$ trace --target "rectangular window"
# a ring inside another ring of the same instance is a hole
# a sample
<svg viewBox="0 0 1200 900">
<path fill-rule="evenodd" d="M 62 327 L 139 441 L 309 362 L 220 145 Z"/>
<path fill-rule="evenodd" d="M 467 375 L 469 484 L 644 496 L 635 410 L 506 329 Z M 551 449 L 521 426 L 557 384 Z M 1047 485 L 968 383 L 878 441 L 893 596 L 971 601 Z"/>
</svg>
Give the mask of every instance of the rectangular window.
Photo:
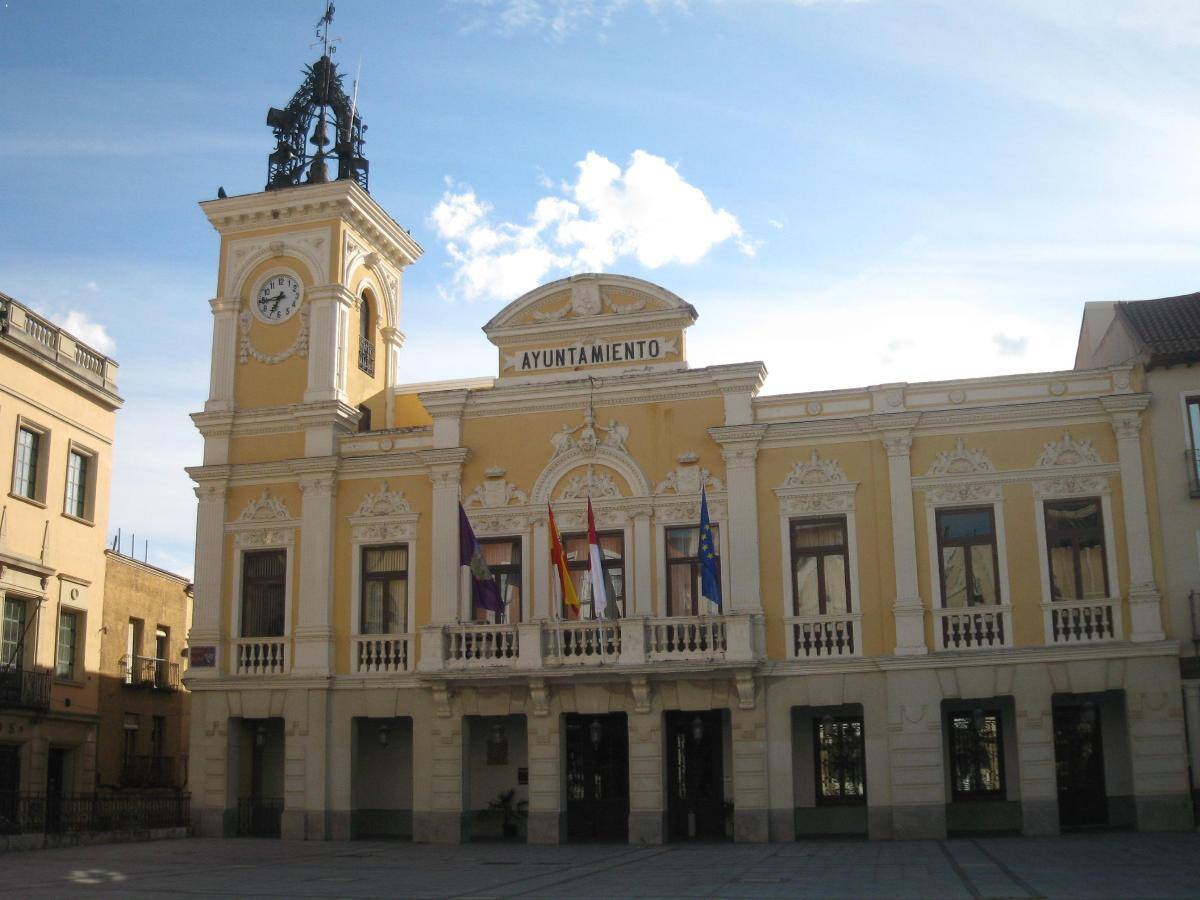
<svg viewBox="0 0 1200 900">
<path fill-rule="evenodd" d="M 160 759 L 164 756 L 166 735 L 166 716 L 156 715 L 152 719 L 151 746 L 151 755 L 156 759 Z"/>
<path fill-rule="evenodd" d="M 1086 600 L 1108 598 L 1109 592 L 1101 499 L 1096 497 L 1055 501 L 1047 501 L 1044 505 L 1051 594 L 1052 600 Z"/>
<path fill-rule="evenodd" d="M 519 538 L 499 538 L 479 541 L 483 558 L 494 577 L 498 586 L 500 597 L 505 607 L 504 612 L 493 617 L 495 622 L 515 624 L 521 620 L 521 542 Z M 476 621 L 488 621 L 488 610 L 474 609 L 474 617 Z"/>
<path fill-rule="evenodd" d="M 791 520 L 790 532 L 794 593 L 793 602 L 793 615 L 804 616 L 850 613 L 850 578 L 846 521 L 844 517 Z"/>
<path fill-rule="evenodd" d="M 125 764 L 131 764 L 137 752 L 137 738 L 139 727 L 139 715 L 135 713 L 124 713 L 122 754 Z"/>
<path fill-rule="evenodd" d="M 127 646 L 125 676 L 125 684 L 132 684 L 140 681 L 140 660 L 142 640 L 143 620 L 130 618 L 127 634 Z"/>
<path fill-rule="evenodd" d="M 40 455 L 42 435 L 34 430 L 24 427 L 18 429 L 13 482 L 13 493 L 31 499 L 37 499 Z"/>
<path fill-rule="evenodd" d="M 607 532 L 598 534 L 603 576 L 609 609 L 605 617 L 625 617 L 625 580 L 623 542 L 624 536 L 622 532 Z M 564 535 L 562 541 L 569 572 L 580 604 L 579 617 L 587 619 L 595 618 L 590 580 L 588 576 L 590 565 L 588 537 L 584 534 Z M 563 615 L 568 618 L 574 616 L 574 612 L 564 608 Z"/>
<path fill-rule="evenodd" d="M 981 508 L 937 510 L 936 521 L 943 608 L 957 608 L 1000 604 L 998 555 L 994 522 L 994 512 L 990 506 Z"/>
<path fill-rule="evenodd" d="M 362 573 L 360 621 L 362 634 L 404 634 L 406 627 L 408 580 L 408 546 L 403 544 L 378 547 L 368 547 L 362 549 Z"/>
<path fill-rule="evenodd" d="M 241 637 L 280 637 L 284 635 L 286 571 L 286 551 L 281 549 L 248 552 L 243 555 L 241 629 Z"/>
<path fill-rule="evenodd" d="M 1190 483 L 1191 497 L 1200 497 L 1200 397 L 1188 397 L 1186 401 L 1186 412 L 1187 416 L 1189 445 L 1186 451 Z"/>
<path fill-rule="evenodd" d="M 21 668 L 24 662 L 23 657 L 24 638 L 26 626 L 26 602 L 21 598 L 6 596 L 4 600 L 2 632 L 0 636 L 0 668 Z"/>
<path fill-rule="evenodd" d="M 816 797 L 818 805 L 865 804 L 865 745 L 862 717 L 834 717 L 828 715 L 814 721 L 814 730 L 816 769 Z"/>
<path fill-rule="evenodd" d="M 73 450 L 69 452 L 65 505 L 65 512 L 69 515 L 82 519 L 88 518 L 87 497 L 87 490 L 91 457 Z"/>
<path fill-rule="evenodd" d="M 55 674 L 57 678 L 73 679 L 75 675 L 76 663 L 79 614 L 75 612 L 63 610 L 60 614 Z"/>
<path fill-rule="evenodd" d="M 1003 742 L 1000 710 L 977 709 L 969 712 L 956 712 L 949 715 L 949 734 L 952 777 L 952 794 L 954 799 L 980 799 L 1004 796 Z"/>
<path fill-rule="evenodd" d="M 700 535 L 699 526 L 686 526 L 665 529 L 667 577 L 668 616 L 693 616 L 703 614 L 720 614 L 717 606 L 701 597 L 701 572 L 698 552 Z M 714 547 L 719 547 L 719 531 L 717 525 L 711 525 Z M 720 561 L 718 557 L 718 577 L 720 572 Z"/>
</svg>

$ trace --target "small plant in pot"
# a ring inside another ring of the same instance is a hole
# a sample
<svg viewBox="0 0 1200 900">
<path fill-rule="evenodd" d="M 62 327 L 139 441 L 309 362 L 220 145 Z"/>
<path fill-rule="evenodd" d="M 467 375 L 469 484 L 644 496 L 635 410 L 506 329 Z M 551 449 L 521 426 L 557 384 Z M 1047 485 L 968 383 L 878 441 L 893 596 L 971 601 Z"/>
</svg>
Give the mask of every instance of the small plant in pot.
<svg viewBox="0 0 1200 900">
<path fill-rule="evenodd" d="M 503 792 L 494 800 L 489 802 L 489 810 L 501 816 L 503 836 L 507 838 L 517 838 L 519 822 L 527 816 L 528 803 L 524 800 L 516 801 L 514 788 Z"/>
</svg>

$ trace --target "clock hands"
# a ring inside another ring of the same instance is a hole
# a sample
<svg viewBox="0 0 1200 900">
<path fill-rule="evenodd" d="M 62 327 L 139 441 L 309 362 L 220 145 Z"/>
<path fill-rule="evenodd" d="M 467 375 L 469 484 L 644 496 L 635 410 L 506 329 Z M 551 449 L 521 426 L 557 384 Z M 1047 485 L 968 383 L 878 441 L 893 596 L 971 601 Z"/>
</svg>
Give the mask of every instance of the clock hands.
<svg viewBox="0 0 1200 900">
<path fill-rule="evenodd" d="M 285 292 L 281 291 L 274 297 L 270 297 L 264 298 L 260 301 L 260 305 L 270 302 L 273 303 L 271 313 L 274 314 L 278 309 L 280 303 L 286 296 Z"/>
</svg>

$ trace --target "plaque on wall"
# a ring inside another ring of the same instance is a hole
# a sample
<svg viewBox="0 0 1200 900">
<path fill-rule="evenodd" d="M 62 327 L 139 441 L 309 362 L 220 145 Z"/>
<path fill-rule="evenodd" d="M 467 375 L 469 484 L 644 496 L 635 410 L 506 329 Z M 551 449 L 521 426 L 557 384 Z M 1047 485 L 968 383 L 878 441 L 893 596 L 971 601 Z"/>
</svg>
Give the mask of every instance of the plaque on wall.
<svg viewBox="0 0 1200 900">
<path fill-rule="evenodd" d="M 216 663 L 216 645 L 189 646 L 189 666 L 193 668 L 208 668 L 215 667 Z"/>
</svg>

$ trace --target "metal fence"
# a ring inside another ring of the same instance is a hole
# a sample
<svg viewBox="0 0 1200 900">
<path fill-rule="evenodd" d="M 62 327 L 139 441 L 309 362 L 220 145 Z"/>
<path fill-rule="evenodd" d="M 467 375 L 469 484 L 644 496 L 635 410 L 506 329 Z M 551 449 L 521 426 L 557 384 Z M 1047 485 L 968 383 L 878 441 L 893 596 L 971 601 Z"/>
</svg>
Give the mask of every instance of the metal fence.
<svg viewBox="0 0 1200 900">
<path fill-rule="evenodd" d="M 283 798 L 251 798 L 241 797 L 238 802 L 238 836 L 249 837 L 280 837 Z"/>
<path fill-rule="evenodd" d="M 0 794 L 0 834 L 20 834 L 37 833 L 56 834 L 140 830 L 155 828 L 187 827 L 190 819 L 190 794 L 107 794 L 53 795 L 6 792 Z"/>
<path fill-rule="evenodd" d="M 0 668 L 0 708 L 22 708 L 45 709 L 49 707 L 50 691 L 50 676 L 48 672 L 24 670 L 19 668 Z"/>
</svg>

